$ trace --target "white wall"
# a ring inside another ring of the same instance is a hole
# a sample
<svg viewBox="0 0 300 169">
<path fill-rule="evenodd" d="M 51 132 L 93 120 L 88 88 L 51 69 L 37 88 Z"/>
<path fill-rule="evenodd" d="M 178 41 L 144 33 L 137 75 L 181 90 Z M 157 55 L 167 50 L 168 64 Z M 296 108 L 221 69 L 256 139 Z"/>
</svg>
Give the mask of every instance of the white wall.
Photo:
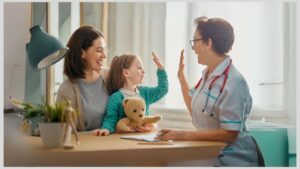
<svg viewBox="0 0 300 169">
<path fill-rule="evenodd" d="M 12 107 L 9 103 L 9 95 L 23 100 L 25 92 L 25 77 L 26 55 L 26 51 L 25 44 L 29 42 L 30 36 L 29 30 L 31 26 L 31 3 L 15 3 L 4 2 L 4 23 L 3 27 L 4 37 L 4 99 L 4 108 L 6 109 Z"/>
<path fill-rule="evenodd" d="M 299 50 L 300 42 L 300 31 L 299 33 L 300 27 L 300 2 L 298 1 L 297 0 L 296 11 L 296 30 L 298 30 L 296 33 L 296 47 L 297 45 L 296 52 L 296 87 L 296 114 L 290 116 L 290 118 L 298 119 L 297 120 L 298 130 L 299 128 L 299 121 L 300 106 L 299 101 L 300 103 L 300 48 Z M 299 134 L 296 136 L 298 136 L 297 140 L 299 140 Z M 298 159 L 298 165 L 299 163 L 299 157 Z M 298 149 L 299 151 L 299 147 L 298 145 Z"/>
</svg>

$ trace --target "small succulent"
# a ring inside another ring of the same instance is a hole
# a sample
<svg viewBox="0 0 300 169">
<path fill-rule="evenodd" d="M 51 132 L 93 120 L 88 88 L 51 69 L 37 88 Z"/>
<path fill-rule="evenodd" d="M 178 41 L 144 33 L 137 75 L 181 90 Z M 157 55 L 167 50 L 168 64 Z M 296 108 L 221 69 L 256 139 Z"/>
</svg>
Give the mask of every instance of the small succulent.
<svg viewBox="0 0 300 169">
<path fill-rule="evenodd" d="M 63 103 L 57 103 L 53 105 L 44 105 L 43 112 L 45 116 L 44 121 L 47 122 L 64 122 L 63 115 L 64 117 L 64 110 L 65 104 Z"/>
<path fill-rule="evenodd" d="M 10 99 L 12 104 L 13 105 L 18 108 L 23 112 L 22 114 L 22 118 L 24 119 L 28 119 L 36 117 L 40 117 L 44 115 L 43 108 L 44 110 L 44 105 L 40 104 L 35 104 L 24 102 L 20 100 L 13 98 Z"/>
<path fill-rule="evenodd" d="M 44 122 L 65 122 L 64 111 L 66 104 L 65 102 L 57 103 L 53 105 L 41 104 L 37 104 L 27 103 L 23 101 L 13 98 L 10 99 L 12 104 L 23 112 L 22 115 L 20 115 L 21 118 L 26 120 L 27 119 L 37 118 Z M 74 114 L 74 118 L 79 115 L 77 110 Z"/>
</svg>

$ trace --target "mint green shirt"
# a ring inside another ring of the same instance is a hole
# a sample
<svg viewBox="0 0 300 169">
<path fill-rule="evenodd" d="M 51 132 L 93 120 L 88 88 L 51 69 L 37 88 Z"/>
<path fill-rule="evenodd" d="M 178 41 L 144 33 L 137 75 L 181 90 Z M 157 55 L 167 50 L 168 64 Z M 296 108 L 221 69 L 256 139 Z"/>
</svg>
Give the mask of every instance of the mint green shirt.
<svg viewBox="0 0 300 169">
<path fill-rule="evenodd" d="M 116 126 L 118 121 L 126 116 L 124 112 L 123 105 L 122 105 L 124 97 L 122 93 L 118 91 L 114 93 L 109 97 L 106 109 L 106 113 L 101 126 L 102 129 L 108 129 L 110 133 L 111 133 L 115 132 Z M 163 70 L 158 69 L 156 73 L 158 78 L 158 86 L 155 87 L 141 86 L 138 87 L 140 97 L 141 97 L 145 100 L 146 108 L 146 113 L 145 111 L 146 116 L 150 114 L 149 111 L 149 105 L 156 102 L 168 93 L 168 81 L 166 72 L 163 68 Z"/>
</svg>

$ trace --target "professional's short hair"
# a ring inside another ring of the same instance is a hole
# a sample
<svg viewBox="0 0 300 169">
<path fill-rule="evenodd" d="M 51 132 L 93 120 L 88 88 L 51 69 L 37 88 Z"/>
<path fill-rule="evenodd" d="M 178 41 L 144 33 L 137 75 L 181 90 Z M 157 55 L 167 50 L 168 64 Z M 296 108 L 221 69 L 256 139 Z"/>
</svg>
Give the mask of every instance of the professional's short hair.
<svg viewBox="0 0 300 169">
<path fill-rule="evenodd" d="M 210 39 L 212 40 L 213 50 L 217 53 L 221 55 L 225 55 L 226 54 L 231 50 L 234 40 L 234 32 L 233 28 L 231 24 L 225 20 L 220 18 L 210 18 L 210 19 L 205 16 L 201 16 L 203 17 L 196 18 L 194 21 L 197 27 L 196 26 L 196 31 L 202 36 L 203 42 L 207 42 L 209 38 Z"/>
<path fill-rule="evenodd" d="M 76 79 L 85 77 L 85 73 L 84 71 L 86 68 L 86 64 L 85 60 L 81 57 L 82 53 L 82 50 L 85 50 L 92 46 L 93 46 L 93 41 L 99 37 L 104 38 L 102 33 L 97 29 L 93 27 L 89 26 L 82 26 L 75 31 L 70 38 L 67 44 L 67 46 L 69 49 L 66 55 L 65 56 L 64 69 L 64 73 L 69 79 L 69 80 L 73 82 Z"/>
</svg>

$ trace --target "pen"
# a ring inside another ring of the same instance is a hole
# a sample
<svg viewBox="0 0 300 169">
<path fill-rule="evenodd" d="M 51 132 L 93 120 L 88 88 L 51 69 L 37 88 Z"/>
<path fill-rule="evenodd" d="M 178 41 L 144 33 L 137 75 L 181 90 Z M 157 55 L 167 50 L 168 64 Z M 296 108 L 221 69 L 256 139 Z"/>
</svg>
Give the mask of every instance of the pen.
<svg viewBox="0 0 300 169">
<path fill-rule="evenodd" d="M 147 142 L 138 142 L 138 144 L 149 145 L 173 145 L 174 144 L 173 140 L 169 140 L 167 141 L 161 141 Z"/>
</svg>

